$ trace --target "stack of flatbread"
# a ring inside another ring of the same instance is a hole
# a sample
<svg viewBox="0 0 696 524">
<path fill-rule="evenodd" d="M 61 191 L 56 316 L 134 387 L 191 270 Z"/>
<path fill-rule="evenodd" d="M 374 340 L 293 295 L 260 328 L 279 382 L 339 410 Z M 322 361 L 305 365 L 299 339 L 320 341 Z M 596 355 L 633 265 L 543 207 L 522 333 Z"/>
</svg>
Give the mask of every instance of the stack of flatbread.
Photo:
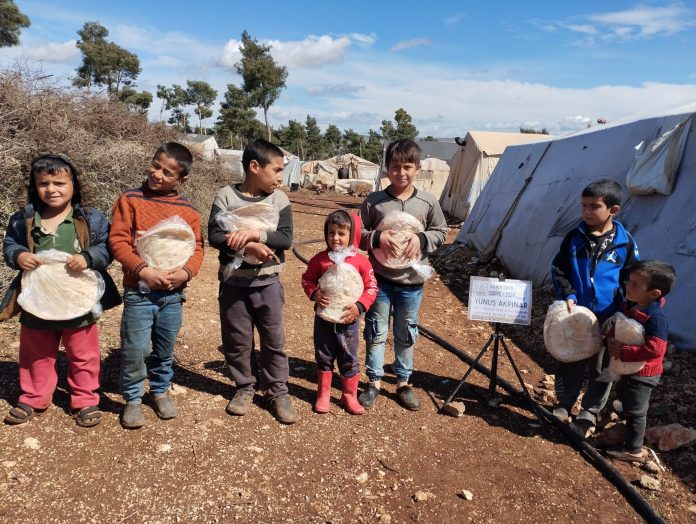
<svg viewBox="0 0 696 524">
<path fill-rule="evenodd" d="M 136 249 L 148 266 L 161 271 L 167 271 L 182 267 L 195 252 L 196 239 L 193 231 L 187 222 L 181 216 L 176 215 L 160 222 L 148 230 L 136 240 Z"/>
<path fill-rule="evenodd" d="M 601 345 L 601 338 L 599 322 L 593 312 L 586 307 L 574 305 L 572 313 L 568 312 L 566 301 L 556 301 L 549 307 L 544 325 L 544 341 L 547 349 L 552 356 L 562 362 L 576 362 L 590 357 L 598 352 Z"/>
<path fill-rule="evenodd" d="M 390 230 L 394 231 L 392 237 L 399 247 L 398 247 L 394 256 L 387 257 L 381 248 L 374 249 L 373 253 L 377 260 L 385 267 L 396 269 L 401 269 L 409 267 L 420 261 L 421 257 L 420 251 L 414 258 L 406 258 L 403 253 L 406 247 L 409 238 L 412 234 L 416 234 L 424 230 L 422 223 L 415 217 L 407 212 L 399 211 L 393 211 L 386 216 L 377 226 L 377 230 L 381 231 Z"/>
<path fill-rule="evenodd" d="M 340 323 L 342 315 L 346 306 L 356 303 L 362 294 L 364 289 L 363 281 L 357 269 L 353 266 L 345 262 L 341 262 L 330 267 L 320 278 L 318 283 L 324 294 L 329 298 L 330 302 L 329 307 L 317 306 L 317 315 L 329 322 Z"/>
</svg>

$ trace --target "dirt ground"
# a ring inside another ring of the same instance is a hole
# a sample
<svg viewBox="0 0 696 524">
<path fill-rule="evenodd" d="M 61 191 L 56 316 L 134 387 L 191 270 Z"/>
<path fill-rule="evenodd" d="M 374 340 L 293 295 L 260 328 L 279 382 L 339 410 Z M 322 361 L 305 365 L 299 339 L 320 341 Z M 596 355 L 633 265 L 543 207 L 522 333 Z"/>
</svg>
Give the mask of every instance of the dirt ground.
<svg viewBox="0 0 696 524">
<path fill-rule="evenodd" d="M 0 426 L 0 522 L 226 522 L 236 520 L 262 522 L 620 522 L 641 522 L 638 515 L 613 486 L 554 431 L 540 426 L 532 415 L 509 399 L 496 409 L 486 407 L 477 400 L 489 381 L 475 372 L 461 395 L 466 406 L 464 417 L 456 418 L 438 414 L 437 410 L 468 366 L 424 337 L 418 339 L 413 383 L 424 404 L 421 412 L 405 412 L 395 401 L 395 379 L 388 375 L 383 393 L 374 408 L 362 416 L 350 416 L 339 407 L 340 382 L 335 378 L 331 413 L 322 416 L 312 413 L 315 383 L 312 337 L 312 305 L 298 284 L 305 265 L 290 252 L 285 273 L 287 349 L 290 361 L 290 392 L 301 419 L 292 427 L 277 424 L 258 395 L 253 409 L 245 417 L 230 417 L 223 409 L 234 391 L 220 351 L 215 250 L 207 249 L 204 267 L 187 291 L 183 326 L 177 344 L 173 394 L 180 416 L 164 422 L 146 408 L 146 427 L 130 432 L 119 426 L 118 361 L 120 308 L 104 314 L 100 321 L 103 364 L 102 424 L 92 429 L 82 429 L 68 416 L 64 358 L 59 361 L 61 377 L 52 408 L 37 418 L 19 427 Z M 491 335 L 491 325 L 466 320 L 466 282 L 471 271 L 489 271 L 466 261 L 453 267 L 445 245 L 435 263 L 440 273 L 426 283 L 420 323 L 474 356 Z M 669 470 L 661 475 L 661 490 L 642 493 L 669 523 L 695 522 L 694 448 L 659 454 Z M 526 382 L 537 386 L 552 369 L 539 337 L 545 304 L 538 303 L 532 327 L 507 329 L 507 341 Z M 4 415 L 18 395 L 17 377 L 18 323 L 0 323 L 0 415 Z M 295 244 L 321 237 L 324 208 L 294 204 Z M 616 467 L 632 482 L 646 473 L 634 465 L 620 464 Z M 517 383 L 509 363 L 502 357 L 499 372 L 513 384 Z M 300 245 L 299 249 L 307 258 L 322 248 L 321 244 Z M 312 196 L 312 204 L 332 206 Z M 457 229 L 452 227 L 448 238 L 451 243 Z M 490 367 L 490 351 L 482 361 Z M 683 415 L 694 421 L 692 410 Z M 468 501 L 464 489 L 474 496 Z"/>
</svg>

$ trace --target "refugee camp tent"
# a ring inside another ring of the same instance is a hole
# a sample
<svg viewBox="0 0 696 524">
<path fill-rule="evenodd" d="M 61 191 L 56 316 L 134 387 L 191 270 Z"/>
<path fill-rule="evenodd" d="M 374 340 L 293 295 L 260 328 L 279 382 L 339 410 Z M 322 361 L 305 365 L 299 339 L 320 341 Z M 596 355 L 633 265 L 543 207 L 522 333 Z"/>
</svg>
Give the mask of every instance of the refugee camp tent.
<svg viewBox="0 0 696 524">
<path fill-rule="evenodd" d="M 192 150 L 198 152 L 205 160 L 212 161 L 215 159 L 216 150 L 218 149 L 218 145 L 214 136 L 212 135 L 190 134 L 186 134 L 183 143 Z"/>
<path fill-rule="evenodd" d="M 225 149 L 217 148 L 216 153 L 222 166 L 233 176 L 241 178 L 243 175 L 241 160 L 243 152 L 242 150 Z"/>
<path fill-rule="evenodd" d="M 356 186 L 369 186 L 369 191 L 373 191 L 375 182 L 379 171 L 378 165 L 351 153 L 340 155 L 324 160 L 305 163 L 301 168 L 304 175 L 304 185 L 311 185 L 321 183 L 324 188 L 331 188 L 340 193 L 352 192 Z"/>
<path fill-rule="evenodd" d="M 457 151 L 459 147 L 454 139 L 438 139 L 434 140 L 417 140 L 416 142 L 421 150 L 421 161 L 432 158 L 432 159 L 441 159 L 449 164 L 452 157 Z"/>
<path fill-rule="evenodd" d="M 450 174 L 450 167 L 445 160 L 432 157 L 421 159 L 421 168 L 415 178 L 413 184 L 415 188 L 431 193 L 439 200 Z M 384 180 L 382 185 L 386 187 L 390 181 Z"/>
<path fill-rule="evenodd" d="M 465 145 L 459 146 L 451 159 L 449 177 L 444 188 L 439 196 L 442 209 L 451 215 L 463 220 L 466 218 L 497 164 L 505 149 L 509 145 L 548 139 L 549 135 L 476 131 L 469 131 L 465 138 Z"/>
<path fill-rule="evenodd" d="M 457 241 L 472 243 L 484 259 L 496 255 L 513 277 L 533 281 L 536 287 L 550 283 L 550 264 L 564 236 L 580 219 L 580 193 L 588 183 L 603 178 L 609 178 L 631 189 L 626 191 L 618 218 L 635 237 L 642 259 L 658 259 L 670 263 L 677 272 L 677 285 L 667 297 L 664 311 L 669 320 L 670 338 L 678 348 L 696 350 L 696 336 L 692 299 L 696 294 L 696 280 L 693 276 L 696 265 L 696 214 L 693 207 L 696 196 L 696 103 L 661 114 L 625 119 L 545 141 L 508 147 L 461 229 Z M 668 194 L 647 193 L 649 185 Z"/>
</svg>

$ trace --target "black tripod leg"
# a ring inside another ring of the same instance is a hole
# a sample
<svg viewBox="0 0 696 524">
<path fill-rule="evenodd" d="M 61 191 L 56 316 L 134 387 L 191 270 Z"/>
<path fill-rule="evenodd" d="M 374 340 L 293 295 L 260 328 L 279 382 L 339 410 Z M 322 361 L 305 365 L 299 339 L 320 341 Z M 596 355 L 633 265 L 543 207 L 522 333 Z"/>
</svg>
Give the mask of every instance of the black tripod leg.
<svg viewBox="0 0 696 524">
<path fill-rule="evenodd" d="M 469 367 L 465 374 L 456 387 L 445 402 L 440 408 L 437 412 L 442 412 L 445 406 L 449 404 L 455 396 L 475 367 L 494 339 L 494 335 L 491 335 L 489 339 L 475 359 L 473 363 Z"/>
<path fill-rule="evenodd" d="M 515 363 L 509 350 L 503 338 L 501 338 L 501 342 L 504 350 L 511 364 L 519 382 L 522 387 L 525 396 L 529 402 L 537 418 L 542 425 L 546 425 L 546 421 L 538 410 L 538 407 L 536 403 L 532 398 Z"/>
</svg>

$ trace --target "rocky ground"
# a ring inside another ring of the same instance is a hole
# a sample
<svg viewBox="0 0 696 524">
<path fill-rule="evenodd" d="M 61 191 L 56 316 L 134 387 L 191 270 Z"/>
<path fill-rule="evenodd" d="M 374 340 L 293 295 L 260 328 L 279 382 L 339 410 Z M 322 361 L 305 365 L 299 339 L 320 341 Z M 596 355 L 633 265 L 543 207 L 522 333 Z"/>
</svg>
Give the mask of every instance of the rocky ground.
<svg viewBox="0 0 696 524">
<path fill-rule="evenodd" d="M 181 415 L 172 421 L 159 421 L 152 410 L 146 410 L 147 425 L 139 431 L 125 431 L 117 422 L 122 403 L 117 390 L 120 310 L 109 311 L 101 318 L 103 370 L 103 422 L 94 429 L 80 429 L 68 415 L 64 358 L 58 360 L 62 377 L 52 406 L 45 414 L 20 427 L 0 426 L 0 522 L 224 522 L 238 520 L 265 522 L 636 522 L 642 521 L 617 490 L 554 431 L 540 426 L 532 415 L 510 398 L 495 410 L 478 401 L 489 381 L 475 372 L 460 395 L 466 412 L 458 418 L 437 414 L 437 410 L 468 366 L 422 336 L 418 342 L 413 383 L 425 405 L 419 413 L 406 412 L 395 403 L 395 381 L 390 376 L 374 409 L 364 416 L 349 416 L 338 406 L 339 382 L 335 380 L 331 413 L 317 416 L 311 409 L 315 387 L 312 340 L 312 308 L 298 284 L 305 265 L 290 253 L 285 274 L 287 347 L 291 366 L 290 391 L 301 418 L 294 426 L 277 425 L 258 396 L 255 408 L 243 418 L 227 416 L 224 408 L 233 391 L 220 351 L 215 251 L 207 250 L 203 270 L 189 288 L 183 327 L 179 337 L 173 391 Z M 433 261 L 439 273 L 426 284 L 420 322 L 471 355 L 475 355 L 489 337 L 491 326 L 466 319 L 468 277 L 502 270 L 494 263 L 484 265 L 475 261 L 473 252 L 443 246 Z M 638 488 L 668 522 L 693 522 L 696 517 L 695 451 L 693 446 L 658 454 L 667 471 L 650 474 L 660 482 L 657 491 Z M 548 403 L 553 367 L 543 348 L 541 328 L 550 292 L 535 290 L 533 326 L 504 328 L 515 361 L 538 398 Z M 694 427 L 696 383 L 694 357 L 673 351 L 668 358 L 672 365 L 656 390 L 649 425 L 677 422 Z M 14 322 L 0 323 L 0 415 L 17 399 L 18 325 Z M 328 196 L 305 195 L 305 205 L 295 205 L 296 242 L 303 256 L 311 256 L 322 244 L 299 244 L 321 237 L 323 216 L 333 204 L 319 200 Z M 648 472 L 629 464 L 616 464 L 628 480 L 636 483 Z M 517 383 L 510 365 L 502 358 L 499 371 L 510 382 Z M 484 356 L 484 364 L 490 367 L 490 355 Z"/>
</svg>

